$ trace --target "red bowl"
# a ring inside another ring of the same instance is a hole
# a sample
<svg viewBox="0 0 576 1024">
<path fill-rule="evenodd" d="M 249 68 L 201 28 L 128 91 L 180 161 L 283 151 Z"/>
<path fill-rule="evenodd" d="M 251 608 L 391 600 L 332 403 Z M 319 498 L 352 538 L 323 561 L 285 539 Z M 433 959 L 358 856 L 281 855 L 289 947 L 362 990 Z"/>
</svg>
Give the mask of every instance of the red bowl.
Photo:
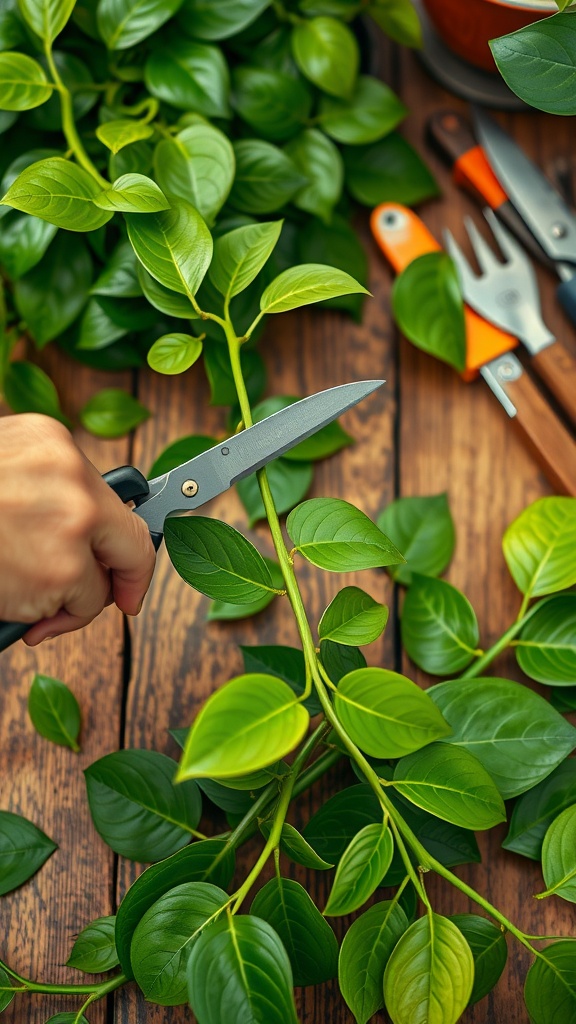
<svg viewBox="0 0 576 1024">
<path fill-rule="evenodd" d="M 483 0 L 423 0 L 426 9 L 439 35 L 452 51 L 469 63 L 492 72 L 497 70 L 487 41 L 493 38 L 511 32 L 559 10 L 553 0 Z"/>
</svg>

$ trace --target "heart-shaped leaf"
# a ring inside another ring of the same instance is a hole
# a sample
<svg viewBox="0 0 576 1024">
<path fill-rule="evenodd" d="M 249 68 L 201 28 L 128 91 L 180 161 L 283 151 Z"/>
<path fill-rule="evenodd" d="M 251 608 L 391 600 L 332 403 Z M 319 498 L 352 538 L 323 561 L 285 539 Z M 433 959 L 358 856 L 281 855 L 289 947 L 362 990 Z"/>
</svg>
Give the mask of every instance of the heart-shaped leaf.
<svg viewBox="0 0 576 1024">
<path fill-rule="evenodd" d="M 324 912 L 328 916 L 342 916 L 353 912 L 361 907 L 372 894 L 385 876 L 392 860 L 394 845 L 391 832 L 386 823 L 374 823 L 366 826 L 356 835 L 344 852 L 338 865 L 333 885 Z"/>
<path fill-rule="evenodd" d="M 169 48 L 154 48 L 145 64 L 145 79 L 147 88 L 152 95 L 178 109 L 186 111 L 192 110 L 208 118 L 226 118 L 231 116 L 229 104 L 230 80 L 226 61 L 219 47 L 184 38 L 173 38 Z"/>
<path fill-rule="evenodd" d="M 32 214 L 55 225 L 72 231 L 83 232 L 93 231 L 107 222 L 113 214 L 95 206 L 93 199 L 101 193 L 102 189 L 92 176 L 83 168 L 60 157 L 50 157 L 25 168 L 7 191 L 1 202 L 23 212 Z"/>
<path fill-rule="evenodd" d="M 55 843 L 31 822 L 22 816 L 1 810 L 0 815 L 0 895 L 4 895 L 21 885 L 33 876 L 58 847 Z"/>
<path fill-rule="evenodd" d="M 81 724 L 81 712 L 75 696 L 65 684 L 53 678 L 37 674 L 34 678 L 28 697 L 28 710 L 33 724 L 38 733 L 54 743 L 69 747 L 77 753 L 80 749 L 77 742 Z"/>
<path fill-rule="evenodd" d="M 185 200 L 193 205 L 208 222 L 212 222 L 225 202 L 233 182 L 235 169 L 235 157 L 232 145 L 224 133 L 208 124 L 195 124 L 178 133 L 174 138 L 163 140 L 157 145 L 154 156 L 154 165 L 156 177 L 161 188 L 167 193 Z"/>
<path fill-rule="evenodd" d="M 202 341 L 194 336 L 178 333 L 163 335 L 154 342 L 148 353 L 147 360 L 150 367 L 158 372 L 171 375 L 182 373 L 191 367 L 201 355 L 202 349 Z"/>
<path fill-rule="evenodd" d="M 321 568 L 336 572 L 369 568 L 402 562 L 403 558 L 389 540 L 367 516 L 353 505 L 341 499 L 331 498 L 309 499 L 297 507 L 289 516 L 286 523 L 289 536 L 298 551 L 309 561 Z"/>
<path fill-rule="evenodd" d="M 306 890 L 296 881 L 277 876 L 268 882 L 257 894 L 250 908 L 251 914 L 267 922 L 279 936 L 288 955 L 292 969 L 294 986 L 316 985 L 329 980 L 337 974 L 338 944 L 332 929 L 319 912 Z"/>
<path fill-rule="evenodd" d="M 338 142 L 350 145 L 365 144 L 375 142 L 390 132 L 403 120 L 407 113 L 407 109 L 388 85 L 376 78 L 369 76 L 360 76 L 351 97 L 343 100 L 327 96 L 321 97 L 319 109 L 319 119 L 322 129 Z"/>
<path fill-rule="evenodd" d="M 323 614 L 318 627 L 319 638 L 354 647 L 370 643 L 377 639 L 385 628 L 388 618 L 388 608 L 384 605 L 380 604 L 359 588 L 355 587 L 347 587 L 338 593 Z"/>
<path fill-rule="evenodd" d="M 355 85 L 359 62 L 359 48 L 355 37 L 349 28 L 336 18 L 321 16 L 310 19 L 299 20 L 292 32 L 292 47 L 295 60 L 303 74 L 323 91 L 338 97 L 349 97 Z"/>
<path fill-rule="evenodd" d="M 129 214 L 126 218 L 130 241 L 138 258 L 148 272 L 166 288 L 188 296 L 195 295 L 207 271 L 212 255 L 212 238 L 200 213 L 190 204 L 182 200 L 173 200 L 170 209 L 156 214 Z"/>
<path fill-rule="evenodd" d="M 373 1015 L 384 1006 L 382 983 L 385 968 L 392 951 L 410 924 L 403 910 L 396 902 L 390 900 L 377 903 L 356 919 L 346 933 L 340 950 L 338 970 L 339 985 L 343 997 L 354 1016 L 357 1024 L 366 1024 Z"/>
<path fill-rule="evenodd" d="M 115 916 L 98 917 L 81 931 L 74 944 L 66 965 L 88 973 L 99 974 L 113 969 L 119 962 L 115 944 Z"/>
<path fill-rule="evenodd" d="M 528 598 L 549 594 L 573 586 L 576 582 L 576 497 L 546 497 L 538 500 L 525 509 L 506 531 L 503 540 L 504 555 L 509 569 L 520 591 Z"/>
<path fill-rule="evenodd" d="M 378 516 L 377 525 L 403 553 L 407 564 L 389 568 L 390 576 L 399 582 L 409 585 L 412 579 L 412 571 L 427 576 L 440 576 L 450 561 L 455 547 L 455 529 L 448 503 L 447 494 L 403 497 L 395 500 Z"/>
<path fill-rule="evenodd" d="M 0 109 L 8 111 L 19 111 L 32 109 L 46 102 L 52 94 L 53 86 L 49 83 L 43 68 L 36 60 L 25 54 L 14 52 L 2 52 L 0 56 L 0 86 L 1 92 Z"/>
<path fill-rule="evenodd" d="M 465 595 L 444 580 L 422 576 L 413 572 L 411 585 L 407 591 L 401 615 L 402 642 L 410 658 L 420 667 L 433 675 L 444 675 L 453 674 L 470 664 L 477 652 L 479 633 L 475 612 Z"/>
<path fill-rule="evenodd" d="M 130 173 L 122 176 L 113 183 L 112 187 L 99 194 L 94 200 L 95 205 L 102 209 L 132 213 L 153 213 L 170 209 L 170 204 L 159 187 L 152 179 L 140 174 Z"/>
<path fill-rule="evenodd" d="M 283 141 L 294 135 L 308 120 L 312 105 L 312 94 L 304 81 L 286 72 L 272 68 L 253 67 L 244 65 L 234 69 L 232 85 L 234 106 L 241 118 L 245 121 L 263 138 L 273 141 Z"/>
<path fill-rule="evenodd" d="M 234 149 L 236 161 L 236 172 L 229 199 L 231 205 L 236 209 L 249 214 L 267 214 L 279 210 L 307 183 L 307 179 L 300 173 L 291 159 L 280 149 L 271 143 L 257 139 L 242 139 L 234 143 Z"/>
</svg>

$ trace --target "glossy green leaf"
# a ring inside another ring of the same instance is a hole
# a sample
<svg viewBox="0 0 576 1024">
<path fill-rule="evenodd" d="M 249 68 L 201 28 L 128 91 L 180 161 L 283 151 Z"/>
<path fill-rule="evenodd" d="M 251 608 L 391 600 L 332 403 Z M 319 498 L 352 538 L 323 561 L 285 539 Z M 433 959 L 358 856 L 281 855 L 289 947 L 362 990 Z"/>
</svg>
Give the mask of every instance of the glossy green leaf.
<svg viewBox="0 0 576 1024">
<path fill-rule="evenodd" d="M 55 226 L 36 217 L 12 211 L 3 219 L 0 235 L 0 262 L 11 281 L 16 281 L 35 266 L 41 260 L 54 237 L 57 230 Z"/>
<path fill-rule="evenodd" d="M 209 273 L 212 282 L 225 298 L 230 299 L 241 292 L 250 285 L 267 261 L 277 242 L 282 228 L 283 220 L 259 224 L 248 224 L 237 228 L 221 236 L 215 241 L 213 258 Z"/>
<path fill-rule="evenodd" d="M 269 881 L 257 894 L 251 905 L 250 914 L 267 922 L 279 937 L 288 955 L 292 969 L 294 986 L 316 985 L 329 980 L 337 974 L 338 944 L 332 929 L 319 912 L 306 890 L 296 881 L 277 876 Z"/>
<path fill-rule="evenodd" d="M 355 85 L 359 64 L 359 49 L 357 41 L 351 30 L 336 18 L 322 16 L 297 22 L 292 34 L 292 49 L 297 64 L 302 73 L 319 88 L 333 96 L 346 98 L 350 96 Z"/>
<path fill-rule="evenodd" d="M 398 761 L 394 774 L 394 786 L 407 799 L 438 817 L 457 825 L 474 830 L 485 830 L 505 819 L 505 810 L 502 798 L 491 777 L 478 759 L 466 749 L 445 743 L 434 743 Z"/>
<path fill-rule="evenodd" d="M 328 916 L 342 916 L 353 912 L 361 907 L 377 888 L 388 869 L 392 860 L 394 845 L 391 831 L 386 824 L 376 823 L 366 826 L 356 835 L 344 852 L 338 865 L 333 885 L 324 912 Z"/>
<path fill-rule="evenodd" d="M 42 67 L 37 61 L 25 54 L 14 52 L 2 52 L 0 56 L 0 109 L 10 111 L 17 111 L 28 110 L 44 103 L 51 97 L 53 87 L 49 82 Z"/>
<path fill-rule="evenodd" d="M 87 304 L 80 320 L 76 350 L 95 350 L 106 348 L 127 333 L 127 328 L 119 326 L 110 318 L 97 298 L 91 298 Z"/>
<path fill-rule="evenodd" d="M 576 498 L 566 497 L 544 497 L 529 505 L 506 530 L 503 540 L 504 555 L 509 569 L 520 591 L 528 598 L 549 594 L 573 586 L 576 582 Z"/>
<path fill-rule="evenodd" d="M 343 185 L 343 165 L 339 150 L 321 131 L 309 127 L 288 143 L 284 149 L 304 176 L 309 179 L 309 183 L 296 194 L 292 201 L 298 208 L 315 215 L 327 222 L 330 221 L 333 209 L 340 199 Z"/>
<path fill-rule="evenodd" d="M 403 561 L 402 557 L 388 539 L 364 513 L 346 501 L 335 498 L 319 498 L 306 501 L 297 507 L 287 518 L 287 530 L 291 540 L 298 552 L 314 565 L 334 572 L 363 569 L 382 566 Z"/>
<path fill-rule="evenodd" d="M 206 923 L 226 904 L 228 897 L 223 890 L 207 882 L 190 881 L 176 886 L 161 896 L 144 914 L 137 925 L 133 936 L 130 953 L 135 979 L 146 999 L 163 1006 L 179 1005 L 187 1002 L 187 967 L 192 949 Z"/>
<path fill-rule="evenodd" d="M 87 973 L 99 974 L 110 970 L 117 966 L 119 962 L 115 944 L 115 916 L 99 917 L 93 921 L 80 932 L 73 946 L 67 965 Z"/>
<path fill-rule="evenodd" d="M 242 653 L 245 671 L 249 673 L 263 673 L 275 676 L 284 680 L 297 695 L 301 696 L 305 689 L 306 677 L 305 659 L 302 650 L 284 645 L 264 646 L 246 646 L 241 645 L 240 649 Z M 320 712 L 321 705 L 313 692 L 303 703 L 312 716 Z"/>
<path fill-rule="evenodd" d="M 192 586 L 216 600 L 226 600 L 234 604 L 248 604 L 263 596 L 262 591 L 277 593 L 265 561 L 253 545 L 237 531 L 226 523 L 200 516 L 191 518 L 171 518 L 165 522 L 165 540 L 172 563 L 182 578 Z"/>
<path fill-rule="evenodd" d="M 266 467 L 267 477 L 278 515 L 286 513 L 305 497 L 312 484 L 313 472 L 311 464 L 304 462 L 296 462 L 278 458 Z M 261 495 L 257 477 L 254 474 L 238 482 L 237 490 L 248 516 L 250 527 L 260 520 L 266 518 L 266 512 Z"/>
<path fill-rule="evenodd" d="M 527 974 L 524 992 L 525 1002 L 533 1024 L 572 1024 L 576 1014 L 576 945 L 568 938 L 553 943 L 540 950 L 540 956 L 535 960 Z"/>
<path fill-rule="evenodd" d="M 452 733 L 446 742 L 464 747 L 476 756 L 491 775 L 504 798 L 516 796 L 541 782 L 576 746 L 576 729 L 567 721 L 542 697 L 530 689 L 510 680 L 488 677 L 450 681 L 431 688 L 430 696 L 452 728 Z"/>
<path fill-rule="evenodd" d="M 212 238 L 199 212 L 190 204 L 180 199 L 172 202 L 171 209 L 157 214 L 130 214 L 126 217 L 130 241 L 138 258 L 146 270 L 165 287 L 182 294 L 195 294 L 203 279 L 210 263 L 212 254 Z"/>
<path fill-rule="evenodd" d="M 228 814 L 237 814 L 240 818 L 250 809 L 262 790 L 237 790 L 224 783 L 206 779 L 199 779 L 198 784 L 208 799 L 217 807 L 223 810 Z M 183 748 L 188 730 L 183 730 L 184 734 L 182 745 Z"/>
<path fill-rule="evenodd" d="M 19 13 L 17 0 L 5 0 L 0 13 L 0 51 L 13 50 L 25 41 L 25 28 Z"/>
<path fill-rule="evenodd" d="M 142 289 L 138 280 L 137 272 L 140 265 L 136 259 L 133 249 L 128 240 L 122 240 L 116 246 L 90 290 L 92 295 L 101 295 L 115 297 L 134 298 L 142 295 Z"/>
<path fill-rule="evenodd" d="M 112 181 L 126 173 L 137 173 L 148 174 L 152 168 L 153 154 L 151 147 L 145 140 L 129 144 L 117 154 L 111 153 L 109 157 L 109 176 Z"/>
<path fill-rule="evenodd" d="M 228 915 L 204 930 L 191 953 L 188 970 L 188 987 L 190 1004 L 199 1024 L 220 1024 L 224 1020 L 229 1024 L 245 1024 L 249 1021 L 264 1021 L 268 1024 L 297 1024 L 292 987 L 293 982 L 291 966 L 285 949 L 278 935 L 267 922 L 252 916 Z"/>
<path fill-rule="evenodd" d="M 572 903 L 576 903 L 576 803 L 562 811 L 549 826 L 544 837 L 542 848 L 542 869 L 546 888 L 545 892 L 538 894 L 538 898 L 556 895 Z"/>
<path fill-rule="evenodd" d="M 466 365 L 466 332 L 463 301 L 456 268 L 451 258 L 446 253 L 438 251 L 425 254 L 414 259 L 395 280 L 392 293 L 392 304 L 395 319 L 405 336 L 420 349 L 449 364 L 461 372 Z"/>
<path fill-rule="evenodd" d="M 576 802 L 576 759 L 569 758 L 561 763 L 544 780 L 524 794 L 515 804 L 511 816 L 508 834 L 501 844 L 504 848 L 535 860 L 540 859 L 544 835 L 554 819 L 565 809 Z"/>
<path fill-rule="evenodd" d="M 232 4 L 227 0 L 185 0 L 178 19 L 183 28 L 187 30 L 196 37 L 202 39 L 224 39 L 239 33 L 255 20 L 270 4 L 270 0 L 237 0 Z"/>
<path fill-rule="evenodd" d="M 34 412 L 51 416 L 69 425 L 68 421 L 61 409 L 57 391 L 52 381 L 44 371 L 35 364 L 25 361 L 15 361 L 10 363 L 4 377 L 3 387 L 4 397 L 12 411 L 17 413 Z"/>
<path fill-rule="evenodd" d="M 348 787 L 328 799 L 310 819 L 303 830 L 303 836 L 321 858 L 330 863 L 336 864 L 356 834 L 367 825 L 382 821 L 382 812 L 378 800 L 368 784 L 361 784 Z"/>
<path fill-rule="evenodd" d="M 338 142 L 351 145 L 367 144 L 377 141 L 394 129 L 406 117 L 407 109 L 392 90 L 383 82 L 371 76 L 360 76 L 351 97 L 345 100 L 327 96 L 321 98 L 319 109 L 319 120 L 322 130 Z"/>
<path fill-rule="evenodd" d="M 352 442 L 352 437 L 344 431 L 337 420 L 335 420 L 314 433 L 311 437 L 301 442 L 283 454 L 282 458 L 292 461 L 315 461 L 333 454 Z M 280 410 L 286 408 L 301 399 L 295 396 L 281 396 L 277 395 L 264 400 L 253 407 L 252 414 L 254 423 L 258 422 Z"/>
<path fill-rule="evenodd" d="M 34 875 L 58 847 L 54 842 L 30 821 L 19 815 L 0 809 L 0 897 L 21 885 Z"/>
<path fill-rule="evenodd" d="M 64 85 L 71 93 L 72 113 L 76 122 L 80 121 L 98 102 L 98 92 L 93 88 L 94 82 L 91 70 L 85 62 L 67 51 L 53 51 L 54 65 Z M 30 126 L 39 131 L 50 132 L 62 132 L 62 118 L 60 97 L 57 89 L 54 88 L 48 101 L 39 108 L 34 108 L 28 115 L 26 120 Z M 48 74 L 49 69 L 45 56 L 40 61 Z M 52 154 L 46 153 L 45 155 L 62 155 L 61 150 Z"/>
<path fill-rule="evenodd" d="M 357 587 L 347 587 L 339 592 L 323 613 L 318 629 L 320 639 L 355 647 L 370 643 L 377 639 L 384 630 L 388 619 L 388 607 L 377 602 L 369 595 Z"/>
<path fill-rule="evenodd" d="M 471 950 L 474 961 L 474 982 L 469 1001 L 470 1006 L 483 998 L 495 987 L 504 969 L 507 959 L 507 946 L 505 933 L 489 920 L 474 914 L 461 914 L 451 916 L 451 920 L 463 934 Z"/>
<path fill-rule="evenodd" d="M 531 106 L 554 114 L 569 115 L 576 113 L 576 101 L 574 97 L 574 85 L 576 81 L 576 21 L 571 11 L 566 11 L 527 26 L 509 34 L 490 41 L 493 56 L 499 71 L 510 89 Z"/>
<path fill-rule="evenodd" d="M 221 839 L 207 839 L 190 845 L 157 864 L 153 865 L 143 872 L 130 887 L 120 904 L 116 917 L 116 944 L 123 972 L 129 977 L 134 977 L 130 956 L 132 937 L 139 922 L 156 901 L 175 887 L 189 882 L 210 882 L 222 888 L 229 884 L 234 872 L 234 851 Z"/>
<path fill-rule="evenodd" d="M 166 287 L 149 274 L 139 262 L 138 264 L 137 276 L 138 281 L 147 300 L 154 308 L 167 315 L 183 319 L 198 319 L 198 315 L 187 296 L 173 291 Z"/>
<path fill-rule="evenodd" d="M 147 361 L 151 368 L 163 374 L 179 374 L 190 368 L 200 356 L 202 351 L 202 341 L 198 338 L 187 334 L 173 333 L 164 336 L 156 340 L 148 352 Z"/>
<path fill-rule="evenodd" d="M 2 202 L 25 213 L 30 213 L 59 227 L 78 232 L 93 231 L 107 222 L 112 215 L 107 211 L 99 210 L 92 201 L 102 190 L 92 176 L 83 168 L 60 157 L 51 157 L 40 161 L 24 169 L 3 197 Z"/>
<path fill-rule="evenodd" d="M 122 176 L 114 181 L 113 185 L 95 198 L 94 203 L 100 208 L 114 212 L 119 211 L 131 213 L 154 213 L 170 209 L 170 203 L 157 184 L 151 179 L 146 176 L 134 173 L 130 173 Z"/>
<path fill-rule="evenodd" d="M 190 435 L 179 439 L 168 446 L 158 455 L 147 474 L 149 480 L 162 475 L 177 467 L 177 466 L 194 458 L 218 444 L 217 439 L 203 435 Z"/>
<path fill-rule="evenodd" d="M 288 823 L 284 823 L 282 827 L 279 845 L 282 852 L 295 862 L 313 870 L 329 870 L 335 866 L 323 860 L 297 830 Z M 271 832 L 271 821 L 261 822 L 260 829 L 267 840 Z"/>
<path fill-rule="evenodd" d="M 132 47 L 158 30 L 166 21 L 172 17 L 181 5 L 182 0 L 99 0 L 97 11 L 97 22 L 99 32 L 109 50 L 125 50 Z"/>
<path fill-rule="evenodd" d="M 320 645 L 320 659 L 331 681 L 336 684 L 347 674 L 355 670 L 366 667 L 366 660 L 363 654 L 358 648 L 341 645 L 329 640 L 323 640 Z"/>
<path fill-rule="evenodd" d="M 422 46 L 422 31 L 417 11 L 410 0 L 373 0 L 367 7 L 367 12 L 391 39 L 406 46 L 417 47 Z"/>
<path fill-rule="evenodd" d="M 0 965 L 0 1013 L 9 1006 L 15 996 L 10 990 L 10 988 L 18 986 L 19 983 L 8 975 L 4 969 Z"/>
<path fill-rule="evenodd" d="M 542 602 L 536 611 L 523 628 L 514 645 L 518 664 L 527 675 L 540 682 L 558 686 L 576 686 L 576 595 L 566 594 Z"/>
<path fill-rule="evenodd" d="M 80 419 L 84 428 L 99 437 L 112 438 L 123 436 L 133 430 L 150 416 L 150 412 L 134 397 L 120 389 L 108 388 L 96 393 L 84 406 L 80 412 Z"/>
<path fill-rule="evenodd" d="M 96 130 L 96 136 L 111 152 L 115 154 L 128 145 L 137 141 L 148 139 L 153 135 L 154 129 L 150 124 L 132 119 L 120 119 L 107 122 L 98 126 Z"/>
<path fill-rule="evenodd" d="M 482 859 L 474 833 L 468 829 L 444 821 L 411 803 L 394 790 L 388 790 L 389 797 L 426 850 L 435 858 L 448 867 L 466 863 L 480 863 Z M 384 768 L 380 764 L 378 771 L 380 775 L 385 775 Z M 405 867 L 401 861 L 402 876 L 399 880 L 404 879 Z M 392 779 L 391 769 L 389 774 Z"/>
<path fill-rule="evenodd" d="M 378 668 L 368 668 L 352 671 L 340 680 L 335 697 L 335 709 L 339 719 L 351 737 L 365 753 L 375 757 L 388 758 L 401 757 L 449 734 L 451 729 L 427 694 L 407 678 L 395 672 Z"/>
<path fill-rule="evenodd" d="M 430 912 L 412 924 L 401 937 L 388 959 L 384 976 L 384 999 L 386 1008 L 394 1024 L 414 1024 L 418 1021 L 427 1024 L 456 1024 L 468 1003 L 473 988 L 474 972 L 474 960 L 469 945 L 460 930 L 446 917 Z"/>
<path fill-rule="evenodd" d="M 76 1011 L 68 1012 L 65 1011 L 50 1017 L 46 1022 L 46 1024 L 89 1024 L 87 1018 L 82 1014 L 79 1019 Z"/>
<path fill-rule="evenodd" d="M 326 299 L 346 294 L 362 293 L 369 294 L 366 289 L 346 273 L 335 268 L 318 264 L 303 264 L 284 271 L 269 284 L 261 296 L 260 307 L 265 314 L 282 312 Z"/>
<path fill-rule="evenodd" d="M 210 621 L 234 621 L 251 617 L 265 609 L 284 588 L 284 580 L 278 563 L 265 557 L 264 562 L 270 574 L 274 590 L 260 590 L 261 596 L 247 603 L 238 604 L 221 599 L 213 601 L 206 617 Z"/>
<path fill-rule="evenodd" d="M 293 136 L 308 121 L 312 105 L 312 94 L 304 81 L 275 68 L 266 68 L 241 65 L 234 70 L 232 81 L 233 104 L 240 117 L 245 121 L 263 138 L 274 142 L 283 141 Z"/>
<path fill-rule="evenodd" d="M 84 240 L 79 236 L 58 233 L 38 264 L 15 283 L 14 296 L 16 307 L 38 347 L 42 347 L 66 329 L 77 317 L 88 298 L 92 275 L 92 262 Z"/>
<path fill-rule="evenodd" d="M 236 209 L 249 214 L 266 214 L 277 211 L 287 203 L 307 182 L 294 163 L 283 151 L 271 143 L 257 139 L 242 139 L 234 143 L 234 149 L 236 161 L 236 173 L 230 195 L 230 204 Z"/>
<path fill-rule="evenodd" d="M 224 779 L 259 770 L 275 762 L 290 752 L 300 741 L 308 728 L 309 716 L 288 685 L 276 677 L 262 674 L 247 674 L 235 678 L 215 692 L 202 707 L 191 728 L 178 772 L 178 779 L 198 777 Z"/>
<path fill-rule="evenodd" d="M 208 124 L 196 124 L 185 129 L 172 138 L 162 140 L 156 147 L 154 158 L 155 175 L 160 185 L 168 194 L 185 199 L 196 208 L 207 221 L 213 221 L 228 196 L 234 178 L 235 160 L 232 145 L 222 132 Z"/>
<path fill-rule="evenodd" d="M 345 179 L 348 189 L 356 200 L 371 207 L 384 202 L 395 202 L 407 205 L 413 205 L 439 194 L 438 186 L 430 171 L 414 148 L 399 134 L 393 132 L 383 139 L 369 146 L 356 146 L 344 150 Z"/>
<path fill-rule="evenodd" d="M 234 405 L 237 400 L 237 396 L 228 348 L 225 343 L 212 341 L 204 350 L 204 363 L 206 372 L 210 385 L 210 405 Z M 266 383 L 266 373 L 262 358 L 258 353 L 243 346 L 240 353 L 241 367 L 249 398 L 253 402 L 258 400 Z"/>
<path fill-rule="evenodd" d="M 356 232 L 343 216 L 333 213 L 329 226 L 318 220 L 311 220 L 306 227 L 306 231 L 298 234 L 298 262 L 329 264 L 348 273 L 363 286 L 368 286 L 368 272 L 366 252 Z M 349 312 L 359 324 L 365 299 L 364 293 L 337 297 L 325 301 L 320 307 L 342 309 Z"/>
<path fill-rule="evenodd" d="M 19 0 L 19 8 L 31 29 L 46 43 L 51 43 L 62 31 L 69 19 L 76 0 Z"/>
<path fill-rule="evenodd" d="M 345 1001 L 354 1016 L 356 1024 L 366 1024 L 373 1015 L 384 1006 L 382 983 L 385 968 L 392 951 L 409 924 L 403 909 L 397 904 L 389 900 L 375 904 L 354 921 L 346 933 L 339 954 L 338 974 L 340 990 Z"/>
<path fill-rule="evenodd" d="M 178 109 L 188 111 L 192 110 L 207 117 L 225 118 L 230 116 L 228 96 L 230 87 L 228 66 L 219 47 L 181 38 L 172 40 L 170 48 L 154 48 L 145 65 L 145 79 L 148 90 L 152 95 Z"/>
<path fill-rule="evenodd" d="M 34 727 L 39 734 L 54 743 L 68 747 L 77 753 L 80 749 L 77 741 L 81 726 L 81 713 L 76 697 L 66 685 L 58 680 L 38 673 L 34 678 L 28 697 L 28 711 Z"/>
<path fill-rule="evenodd" d="M 399 583 L 410 584 L 413 571 L 426 576 L 439 576 L 450 562 L 455 547 L 455 531 L 446 493 L 437 495 L 403 497 L 392 502 L 378 517 L 377 525 L 403 553 L 406 564 L 388 568 L 390 575 Z"/>
<path fill-rule="evenodd" d="M 423 576 L 413 571 L 411 584 L 406 594 L 401 614 L 401 632 L 403 645 L 408 655 L 417 665 L 433 675 L 451 675 L 466 667 L 473 660 L 478 648 L 479 632 L 476 616 L 471 604 L 461 592 L 444 580 Z"/>
</svg>

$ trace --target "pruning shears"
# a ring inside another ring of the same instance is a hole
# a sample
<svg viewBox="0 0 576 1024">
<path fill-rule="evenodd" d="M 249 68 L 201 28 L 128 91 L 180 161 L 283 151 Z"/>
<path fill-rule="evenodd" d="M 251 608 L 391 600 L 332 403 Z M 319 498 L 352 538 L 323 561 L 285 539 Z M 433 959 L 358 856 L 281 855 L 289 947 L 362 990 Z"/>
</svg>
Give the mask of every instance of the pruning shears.
<svg viewBox="0 0 576 1024">
<path fill-rule="evenodd" d="M 165 520 L 172 515 L 194 510 L 228 489 L 238 481 L 250 475 L 312 435 L 368 396 L 385 382 L 381 380 L 370 380 L 340 385 L 309 396 L 243 430 L 161 476 L 148 480 L 134 466 L 122 466 L 104 474 L 104 479 L 124 503 L 133 501 L 133 512 L 145 520 L 157 551 L 163 539 Z M 19 639 L 31 628 L 32 623 L 0 622 L 0 652 Z"/>
</svg>

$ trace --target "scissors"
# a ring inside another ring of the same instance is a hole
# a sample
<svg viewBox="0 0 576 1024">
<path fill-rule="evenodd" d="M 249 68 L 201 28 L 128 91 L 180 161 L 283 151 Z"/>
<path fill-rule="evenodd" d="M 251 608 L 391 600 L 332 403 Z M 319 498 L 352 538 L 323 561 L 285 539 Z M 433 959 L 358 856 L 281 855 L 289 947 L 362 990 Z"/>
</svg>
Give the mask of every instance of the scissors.
<svg viewBox="0 0 576 1024">
<path fill-rule="evenodd" d="M 156 551 L 163 540 L 165 519 L 173 515 L 196 509 L 315 433 L 372 393 L 385 382 L 380 379 L 343 384 L 317 393 L 273 414 L 166 473 L 149 481 L 134 466 L 122 466 L 104 474 L 103 478 L 123 502 L 134 502 L 133 512 L 143 518 L 149 529 Z M 18 640 L 31 628 L 32 623 L 0 622 L 0 652 Z"/>
</svg>

